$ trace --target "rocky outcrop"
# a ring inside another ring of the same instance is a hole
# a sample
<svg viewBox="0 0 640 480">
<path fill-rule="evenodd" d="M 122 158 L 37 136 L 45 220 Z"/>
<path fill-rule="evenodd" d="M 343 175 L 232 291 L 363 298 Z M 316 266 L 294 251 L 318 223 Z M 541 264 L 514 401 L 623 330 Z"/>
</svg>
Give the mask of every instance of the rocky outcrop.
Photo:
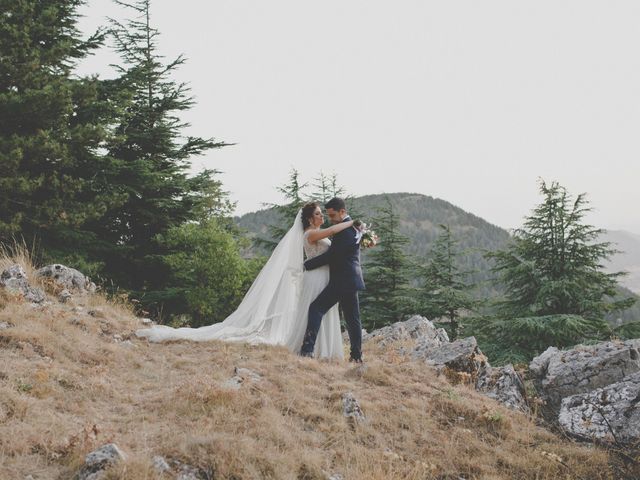
<svg viewBox="0 0 640 480">
<path fill-rule="evenodd" d="M 559 412 L 562 400 L 567 397 L 578 394 L 590 392 L 622 380 L 628 375 L 640 371 L 640 355 L 638 350 L 639 340 L 613 341 L 588 346 L 580 345 L 566 351 L 561 351 L 554 347 L 549 348 L 542 354 L 531 362 L 529 369 L 530 375 L 542 399 L 546 402 L 548 407 L 555 413 Z"/>
<path fill-rule="evenodd" d="M 624 378 L 620 381 L 587 393 L 573 395 L 563 399 L 561 405 L 558 422 L 568 433 L 585 440 L 594 440 L 624 444 L 635 443 L 640 439 L 640 372 L 636 372 Z"/>
<path fill-rule="evenodd" d="M 87 277 L 78 270 L 59 264 L 52 264 L 39 269 L 37 272 L 38 276 L 51 279 L 59 286 L 63 289 L 66 289 L 68 294 L 72 293 L 94 293 L 96 289 L 95 284 Z M 68 295 L 64 296 L 68 299 Z"/>
<path fill-rule="evenodd" d="M 478 376 L 476 387 L 477 390 L 513 409 L 525 412 L 529 411 L 528 405 L 525 395 L 525 389 L 523 380 L 519 374 L 515 370 L 511 364 L 501 367 L 486 367 Z"/>
<path fill-rule="evenodd" d="M 487 359 L 480 350 L 474 337 L 470 337 L 450 342 L 445 329 L 436 328 L 432 322 L 418 314 L 406 321 L 396 323 L 374 331 L 364 337 L 364 341 L 373 341 L 382 347 L 397 341 L 402 344 L 399 350 L 415 361 L 422 361 L 444 373 L 454 381 L 467 383 L 475 386 L 477 390 L 503 403 L 510 408 L 527 411 L 527 405 L 523 381 L 511 365 L 499 368 L 492 368 Z"/>
<path fill-rule="evenodd" d="M 425 349 L 449 343 L 449 339 L 445 330 L 441 328 L 436 328 L 430 320 L 418 315 L 416 315 L 405 321 L 398 322 L 371 332 L 363 337 L 363 341 L 377 341 L 380 346 L 385 346 L 390 343 L 401 341 L 416 341 Z"/>
<path fill-rule="evenodd" d="M 564 352 L 552 347 L 533 360 L 529 367 L 530 375 L 541 399 L 546 402 L 548 416 L 559 423 L 569 434 L 581 439 L 620 443 L 630 443 L 640 441 L 640 413 L 637 408 L 640 397 L 640 340 L 636 340 L 603 342 L 595 345 L 579 345 Z"/>
<path fill-rule="evenodd" d="M 40 288 L 36 287 L 32 287 L 29 283 L 27 275 L 23 268 L 19 264 L 14 264 L 0 274 L 0 286 L 7 290 L 10 293 L 22 295 L 26 301 L 38 304 L 44 302 L 46 298 L 44 291 Z"/>
<path fill-rule="evenodd" d="M 475 378 L 484 366 L 488 365 L 487 359 L 481 352 L 478 347 L 475 337 L 469 337 L 449 343 L 445 343 L 439 346 L 430 348 L 425 348 L 422 344 L 418 344 L 412 354 L 414 359 L 423 359 L 429 364 L 438 367 L 446 367 L 457 372 L 463 372 L 467 373 Z"/>
</svg>

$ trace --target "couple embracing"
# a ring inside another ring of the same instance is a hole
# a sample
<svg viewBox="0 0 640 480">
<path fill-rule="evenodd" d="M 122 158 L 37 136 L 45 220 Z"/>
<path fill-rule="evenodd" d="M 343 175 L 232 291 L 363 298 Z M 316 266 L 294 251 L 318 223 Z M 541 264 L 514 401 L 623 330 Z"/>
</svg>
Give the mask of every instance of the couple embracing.
<svg viewBox="0 0 640 480">
<path fill-rule="evenodd" d="M 184 339 L 196 341 L 218 340 L 285 345 L 291 351 L 307 357 L 343 359 L 343 348 L 338 305 L 342 308 L 351 345 L 350 361 L 361 362 L 361 328 L 358 293 L 364 286 L 360 261 L 360 238 L 362 233 L 347 214 L 345 200 L 335 197 L 325 205 L 327 215 L 333 225 L 323 230 L 324 216 L 317 203 L 306 204 L 298 213 L 293 225 L 277 246 L 235 312 L 220 323 L 198 328 L 173 328 L 160 325 L 137 331 L 137 335 L 156 342 Z"/>
</svg>

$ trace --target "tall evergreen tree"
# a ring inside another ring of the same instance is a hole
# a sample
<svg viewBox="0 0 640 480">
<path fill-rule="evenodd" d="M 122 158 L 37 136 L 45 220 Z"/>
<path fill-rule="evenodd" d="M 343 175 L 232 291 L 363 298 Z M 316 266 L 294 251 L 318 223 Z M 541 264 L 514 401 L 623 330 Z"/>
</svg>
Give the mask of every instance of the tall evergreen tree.
<svg viewBox="0 0 640 480">
<path fill-rule="evenodd" d="M 415 266 L 404 250 L 408 242 L 408 238 L 399 232 L 400 220 L 388 196 L 385 205 L 380 209 L 379 216 L 374 219 L 375 232 L 380 236 L 380 244 L 372 250 L 365 266 L 365 281 L 367 286 L 362 295 L 363 326 L 368 329 L 378 328 L 402 320 L 405 315 L 416 312 L 416 290 L 411 284 L 411 279 L 415 271 Z"/>
<path fill-rule="evenodd" d="M 463 311 L 471 311 L 476 308 L 478 303 L 470 293 L 471 287 L 463 282 L 464 272 L 460 271 L 457 261 L 458 254 L 457 244 L 448 225 L 440 225 L 442 232 L 435 242 L 430 253 L 430 258 L 427 264 L 421 268 L 423 284 L 419 294 L 423 312 L 431 319 L 448 318 L 448 329 L 452 340 L 458 338 L 460 323 L 460 316 Z"/>
<path fill-rule="evenodd" d="M 135 17 L 123 23 L 111 19 L 111 33 L 123 63 L 117 67 L 121 75 L 116 86 L 129 93 L 132 99 L 116 130 L 117 136 L 109 146 L 110 154 L 121 161 L 120 169 L 110 179 L 127 199 L 121 206 L 107 211 L 105 217 L 93 227 L 105 244 L 106 274 L 122 287 L 136 291 L 138 296 L 164 289 L 163 283 L 167 277 L 166 262 L 160 261 L 163 251 L 154 238 L 186 222 L 199 219 L 208 210 L 212 211 L 221 206 L 214 203 L 223 200 L 214 171 L 206 170 L 192 177 L 188 173 L 191 158 L 213 148 L 223 147 L 225 143 L 197 137 L 185 136 L 183 132 L 188 125 L 179 119 L 179 114 L 191 108 L 193 101 L 185 84 L 173 82 L 171 76 L 186 60 L 181 56 L 165 64 L 157 51 L 158 31 L 151 25 L 150 0 L 138 0 L 131 3 L 115 1 L 133 13 Z"/>
<path fill-rule="evenodd" d="M 292 167 L 287 182 L 275 188 L 283 195 L 284 203 L 278 204 L 268 203 L 264 205 L 276 211 L 276 221 L 267 226 L 269 238 L 259 237 L 255 240 L 258 246 L 262 248 L 265 252 L 271 252 L 286 233 L 290 229 L 299 209 L 309 200 L 304 189 L 309 185 L 301 180 L 298 170 Z"/>
<path fill-rule="evenodd" d="M 627 308 L 635 301 L 630 298 L 612 300 L 617 294 L 617 280 L 623 273 L 604 273 L 602 262 L 615 252 L 609 243 L 596 241 L 603 232 L 584 222 L 584 217 L 590 210 L 584 194 L 578 195 L 574 201 L 565 188 L 555 182 L 549 185 L 542 181 L 539 186 L 544 201 L 534 209 L 522 228 L 515 231 L 511 244 L 505 249 L 489 254 L 495 262 L 494 271 L 506 289 L 505 299 L 497 304 L 499 315 L 492 319 L 483 319 L 476 324 L 477 333 L 489 341 L 488 349 L 492 349 L 498 357 L 506 359 L 527 360 L 548 346 L 565 347 L 579 342 L 606 338 L 612 332 L 604 317 L 606 313 Z"/>
<path fill-rule="evenodd" d="M 102 82 L 94 78 L 78 78 L 72 74 L 77 61 L 85 57 L 102 44 L 104 35 L 100 31 L 84 41 L 77 28 L 77 10 L 84 2 L 80 0 L 23 0 L 19 1 L 1 0 L 0 49 L 0 240 L 21 235 L 29 243 L 37 240 L 46 255 L 60 261 L 71 261 L 75 266 L 87 269 L 85 250 L 97 237 L 85 227 L 88 221 L 99 221 L 107 210 L 117 208 L 123 201 L 122 195 L 111 187 L 107 176 L 117 167 L 114 158 L 103 152 L 110 139 L 110 128 L 114 123 L 120 105 L 116 97 L 108 98 Z"/>
<path fill-rule="evenodd" d="M 315 190 L 311 195 L 310 199 L 319 203 L 323 206 L 325 204 L 331 199 L 335 197 L 342 197 L 346 190 L 338 184 L 337 175 L 334 173 L 328 176 L 321 171 L 314 180 L 313 186 Z M 325 222 L 322 228 L 326 228 L 330 226 L 329 218 L 325 216 Z"/>
</svg>

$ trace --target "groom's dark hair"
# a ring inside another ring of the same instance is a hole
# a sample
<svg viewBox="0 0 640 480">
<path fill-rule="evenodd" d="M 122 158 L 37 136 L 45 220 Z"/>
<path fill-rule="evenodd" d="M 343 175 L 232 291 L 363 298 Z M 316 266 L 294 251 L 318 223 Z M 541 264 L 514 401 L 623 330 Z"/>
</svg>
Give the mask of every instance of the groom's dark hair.
<svg viewBox="0 0 640 480">
<path fill-rule="evenodd" d="M 336 211 L 342 210 L 342 209 L 346 210 L 346 205 L 345 200 L 339 197 L 334 197 L 325 204 L 325 209 L 332 209 Z"/>
</svg>

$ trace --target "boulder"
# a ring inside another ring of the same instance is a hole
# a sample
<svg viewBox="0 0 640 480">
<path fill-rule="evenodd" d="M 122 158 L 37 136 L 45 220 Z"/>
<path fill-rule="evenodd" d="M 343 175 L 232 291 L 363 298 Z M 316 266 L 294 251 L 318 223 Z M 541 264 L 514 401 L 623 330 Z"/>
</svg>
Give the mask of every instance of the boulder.
<svg viewBox="0 0 640 480">
<path fill-rule="evenodd" d="M 545 401 L 552 412 L 559 412 L 562 400 L 567 397 L 592 391 L 620 381 L 627 376 L 640 370 L 639 340 L 630 340 L 628 341 L 611 341 L 589 346 L 579 345 L 570 350 L 562 351 L 552 347 L 531 362 L 529 369 L 532 378 L 540 396 Z"/>
<path fill-rule="evenodd" d="M 252 384 L 258 383 L 262 380 L 262 376 L 256 372 L 252 370 L 245 368 L 241 368 L 235 367 L 234 371 L 235 375 L 223 383 L 221 387 L 236 390 L 240 389 L 244 384 Z"/>
<path fill-rule="evenodd" d="M 53 264 L 43 267 L 37 271 L 38 276 L 52 279 L 60 286 L 70 292 L 81 293 L 94 293 L 96 289 L 95 284 L 87 277 L 78 270 L 59 264 Z"/>
<path fill-rule="evenodd" d="M 65 303 L 70 299 L 72 298 L 72 295 L 66 288 L 62 290 L 58 296 L 58 301 L 59 299 L 60 303 Z"/>
<path fill-rule="evenodd" d="M 584 440 L 596 440 L 611 443 L 626 444 L 637 443 L 640 439 L 640 371 L 625 377 L 620 381 L 587 393 L 576 394 L 563 399 L 558 418 L 559 423 L 569 434 Z"/>
<path fill-rule="evenodd" d="M 343 414 L 347 418 L 352 420 L 357 423 L 363 422 L 366 419 L 358 401 L 351 392 L 347 392 L 342 396 Z"/>
<path fill-rule="evenodd" d="M 397 322 L 391 325 L 375 330 L 368 334 L 363 336 L 363 341 L 377 340 L 379 345 L 383 346 L 393 342 L 400 341 L 414 340 L 425 348 L 437 347 L 445 343 L 449 343 L 449 339 L 445 330 L 441 328 L 436 328 L 431 321 L 419 315 L 416 315 L 405 321 Z"/>
<path fill-rule="evenodd" d="M 123 461 L 125 457 L 116 444 L 111 443 L 103 446 L 96 450 L 88 454 L 85 458 L 85 462 L 77 476 L 77 480 L 97 480 L 104 478 L 106 469 L 113 465 Z"/>
<path fill-rule="evenodd" d="M 456 372 L 460 372 L 470 374 L 472 379 L 476 379 L 481 370 L 488 366 L 487 358 L 482 353 L 479 349 L 475 337 L 469 337 L 464 339 L 460 339 L 450 343 L 445 343 L 435 348 L 424 348 L 419 344 L 412 353 L 413 359 L 423 359 L 429 364 L 441 368 L 445 367 Z"/>
<path fill-rule="evenodd" d="M 152 460 L 152 464 L 157 473 L 161 475 L 171 470 L 171 468 L 163 456 L 154 456 Z"/>
<path fill-rule="evenodd" d="M 521 377 L 515 370 L 511 364 L 501 367 L 493 367 L 487 366 L 481 371 L 476 382 L 476 389 L 489 397 L 494 399 L 502 403 L 512 409 L 527 412 L 529 411 L 526 399 L 524 383 Z"/>
<path fill-rule="evenodd" d="M 39 304 L 43 302 L 46 298 L 44 291 L 37 287 L 30 286 L 26 273 L 21 265 L 15 264 L 0 273 L 0 285 L 10 292 L 20 294 L 28 301 L 32 303 Z"/>
</svg>

